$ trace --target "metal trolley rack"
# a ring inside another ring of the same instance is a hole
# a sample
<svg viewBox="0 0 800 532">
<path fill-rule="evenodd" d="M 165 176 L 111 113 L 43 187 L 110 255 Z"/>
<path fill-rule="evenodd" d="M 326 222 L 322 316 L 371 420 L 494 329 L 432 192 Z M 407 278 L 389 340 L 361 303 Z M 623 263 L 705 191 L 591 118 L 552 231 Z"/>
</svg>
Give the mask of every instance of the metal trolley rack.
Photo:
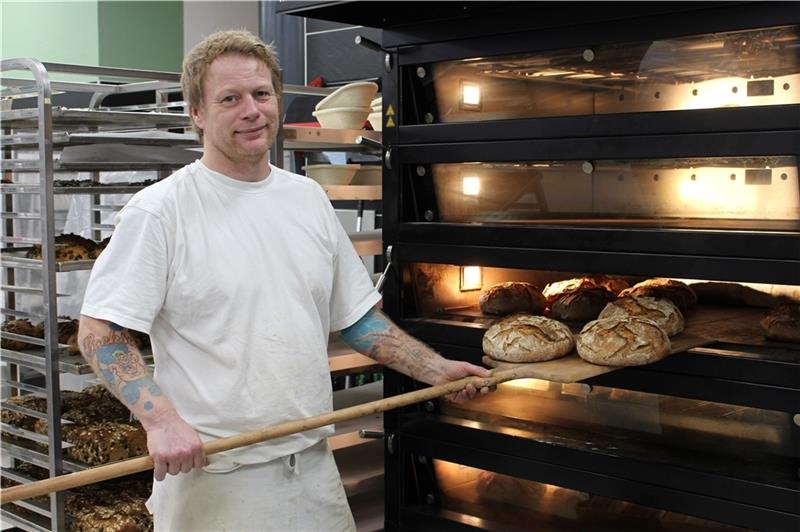
<svg viewBox="0 0 800 532">
<path fill-rule="evenodd" d="M 164 172 L 183 165 L 185 161 L 144 162 L 139 160 L 69 163 L 58 155 L 66 147 L 103 143 L 171 147 L 197 145 L 192 135 L 165 132 L 155 135 L 142 133 L 191 126 L 190 118 L 181 112 L 145 112 L 149 110 L 168 111 L 179 104 L 168 103 L 169 93 L 180 92 L 179 75 L 174 73 L 44 63 L 31 59 L 2 60 L 2 96 L 6 104 L 17 98 L 35 98 L 35 107 L 2 110 L 3 180 L 3 309 L 4 317 L 27 318 L 43 321 L 44 339 L 3 331 L 2 338 L 40 346 L 33 350 L 2 349 L 2 361 L 10 366 L 10 378 L 3 383 L 15 394 L 22 392 L 47 397 L 47 414 L 7 404 L 3 408 L 48 421 L 49 430 L 47 436 L 2 424 L 3 431 L 16 437 L 16 442 L 27 441 L 48 444 L 46 453 L 19 443 L 2 442 L 2 452 L 7 457 L 47 468 L 51 476 L 86 468 L 84 464 L 64 459 L 61 451 L 70 445 L 62 442 L 60 411 L 60 373 L 82 374 L 92 372 L 79 356 L 68 354 L 58 338 L 57 272 L 92 269 L 93 260 L 56 262 L 54 196 L 58 194 L 87 194 L 93 197 L 93 230 L 96 239 L 111 226 L 100 224 L 102 211 L 114 211 L 115 207 L 100 204 L 102 194 L 134 193 L 143 187 L 134 185 L 100 185 L 98 172 L 112 170 L 157 170 Z M 3 520 L 27 530 L 65 530 L 64 493 L 51 494 L 49 506 L 25 500 L 2 507 Z M 112 110 L 100 106 L 108 95 L 156 95 L 152 104 L 123 107 Z M 92 94 L 89 109 L 67 109 L 52 105 L 54 96 L 64 91 Z M 91 172 L 90 186 L 57 186 L 54 176 L 66 170 Z M 101 80 L 111 79 L 115 81 L 69 82 L 51 81 L 50 72 L 85 75 Z M 18 294 L 41 297 L 41 310 L 31 311 L 19 308 Z M 44 388 L 21 381 L 21 367 L 44 374 Z M 17 283 L 19 269 L 41 273 L 41 282 L 32 287 Z M 18 483 L 32 480 L 3 467 L 2 476 Z M 26 258 L 25 251 L 32 245 L 41 245 L 42 260 Z M 24 195 L 38 197 L 25 212 L 18 198 Z M 38 175 L 38 182 L 16 182 L 15 175 Z M 33 79 L 17 79 L 10 76 L 11 72 L 28 72 Z M 24 150 L 37 155 L 32 159 L 18 157 Z M 33 226 L 24 237 L 20 228 Z"/>
<path fill-rule="evenodd" d="M 3 234 L 2 265 L 3 319 L 24 318 L 43 323 L 43 339 L 3 330 L 1 338 L 36 345 L 38 349 L 2 349 L 2 362 L 10 368 L 2 386 L 13 394 L 33 394 L 47 399 L 46 414 L 3 401 L 2 408 L 47 421 L 49 429 L 46 435 L 2 423 L 0 429 L 14 441 L 4 438 L 1 449 L 6 460 L 20 461 L 46 468 L 51 476 L 86 469 L 87 465 L 61 456 L 70 444 L 62 441 L 61 396 L 61 374 L 88 375 L 93 371 L 79 355 L 69 353 L 66 345 L 58 342 L 58 300 L 64 290 L 58 288 L 58 273 L 90 270 L 95 260 L 56 261 L 55 197 L 59 195 L 87 195 L 91 197 L 92 234 L 98 241 L 114 227 L 103 223 L 102 214 L 119 210 L 121 206 L 104 204 L 106 194 L 134 194 L 149 183 L 100 184 L 100 171 L 137 170 L 157 171 L 160 179 L 188 162 L 183 158 L 136 159 L 143 149 L 185 148 L 198 146 L 194 133 L 174 133 L 192 127 L 182 101 L 170 101 L 171 94 L 180 92 L 180 74 L 174 73 L 48 63 L 27 59 L 13 59 L 0 62 L 2 74 L 2 160 Z M 370 151 L 380 147 L 380 132 L 284 126 L 271 152 L 273 163 L 280 166 L 283 150 Z M 4 521 L 27 530 L 66 530 L 65 493 L 54 493 L 48 505 L 29 500 L 4 505 L 0 512 Z M 329 351 L 331 376 L 347 376 L 377 369 L 375 362 L 336 343 Z M 335 202 L 357 203 L 360 214 L 365 204 L 374 205 L 381 200 L 381 185 L 325 186 L 329 198 Z M 337 450 L 367 442 L 358 437 L 358 428 L 379 428 L 380 419 L 369 418 L 339 428 L 329 444 Z M 380 230 L 363 231 L 350 236 L 359 255 L 372 256 L 383 253 Z M 133 150 L 122 158 L 105 156 L 95 160 L 70 160 L 62 156 L 64 148 L 102 148 L 115 155 L 118 148 Z M 74 109 L 54 105 L 54 97 L 62 92 L 83 93 L 89 100 L 88 108 Z M 2 468 L 2 478 L 19 483 L 34 480 L 8 466 Z M 285 85 L 286 94 L 327 94 L 330 90 Z M 89 181 L 58 181 L 59 172 L 89 172 Z M 49 75 L 55 73 L 95 77 L 92 81 L 53 81 Z M 44 386 L 27 383 L 22 374 L 29 369 L 44 376 Z M 359 486 L 376 475 L 359 470 L 351 494 L 360 493 Z M 103 106 L 107 96 L 144 103 Z M 22 307 L 20 294 L 42 302 L 33 310 Z M 21 97 L 36 102 L 26 108 L 14 109 L 8 104 Z M 41 260 L 28 258 L 25 253 L 34 245 L 41 246 Z M 42 280 L 23 283 L 21 270 L 33 272 Z M 27 72 L 32 79 L 14 78 Z M 40 199 L 21 202 L 23 196 Z M 346 401 L 361 401 L 360 395 Z"/>
</svg>

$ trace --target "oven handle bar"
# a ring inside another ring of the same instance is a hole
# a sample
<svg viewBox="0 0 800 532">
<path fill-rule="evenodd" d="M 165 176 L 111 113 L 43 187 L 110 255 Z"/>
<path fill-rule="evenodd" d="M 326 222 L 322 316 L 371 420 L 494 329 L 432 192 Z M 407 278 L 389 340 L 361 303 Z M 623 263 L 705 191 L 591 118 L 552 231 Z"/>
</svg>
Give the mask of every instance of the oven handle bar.
<svg viewBox="0 0 800 532">
<path fill-rule="evenodd" d="M 394 409 L 460 392 L 470 384 L 477 389 L 494 386 L 507 381 L 524 378 L 530 378 L 536 374 L 536 363 L 493 372 L 491 376 L 485 378 L 472 376 L 379 400 L 374 401 L 303 419 L 295 420 L 236 435 L 207 442 L 204 446 L 205 454 L 209 455 L 290 435 Z M 152 469 L 154 460 L 149 456 L 144 456 L 4 489 L 0 493 L 0 504 L 38 496 L 73 488 Z"/>
</svg>

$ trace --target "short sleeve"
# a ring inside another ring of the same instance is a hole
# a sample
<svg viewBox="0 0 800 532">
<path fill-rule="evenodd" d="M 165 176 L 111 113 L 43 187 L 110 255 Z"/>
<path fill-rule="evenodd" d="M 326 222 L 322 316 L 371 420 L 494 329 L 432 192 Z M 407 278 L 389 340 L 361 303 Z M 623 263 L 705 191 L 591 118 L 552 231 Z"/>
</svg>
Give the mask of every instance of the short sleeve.
<svg viewBox="0 0 800 532">
<path fill-rule="evenodd" d="M 169 249 L 164 222 L 158 215 L 134 206 L 128 205 L 117 216 L 115 230 L 109 244 L 96 261 L 91 273 L 81 313 L 92 318 L 107 320 L 124 327 L 149 334 L 152 323 L 163 305 L 167 288 L 169 265 Z"/>
<path fill-rule="evenodd" d="M 374 287 L 364 264 L 356 252 L 349 237 L 331 208 L 332 223 L 335 227 L 336 251 L 334 261 L 334 270 L 333 287 L 330 306 L 331 312 L 331 331 L 337 331 L 351 326 L 367 313 L 372 307 L 380 301 L 381 296 Z"/>
</svg>

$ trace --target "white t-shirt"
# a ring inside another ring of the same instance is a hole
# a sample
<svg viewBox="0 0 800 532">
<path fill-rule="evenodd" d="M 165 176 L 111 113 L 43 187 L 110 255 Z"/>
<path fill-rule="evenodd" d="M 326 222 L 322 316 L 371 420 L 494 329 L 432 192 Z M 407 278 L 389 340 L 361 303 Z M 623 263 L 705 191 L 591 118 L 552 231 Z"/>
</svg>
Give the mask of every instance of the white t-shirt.
<svg viewBox="0 0 800 532">
<path fill-rule="evenodd" d="M 314 181 L 272 166 L 268 179 L 254 183 L 238 181 L 211 170 L 198 160 L 135 195 L 115 219 L 116 228 L 111 242 L 93 267 L 81 314 L 150 334 L 155 362 L 155 380 L 183 418 L 197 429 L 204 440 L 236 434 L 289 420 L 317 415 L 332 410 L 332 393 L 327 355 L 328 334 L 354 324 L 381 299 L 321 187 Z M 227 458 L 243 464 L 267 461 L 305 449 L 333 432 L 330 426 L 229 452 Z"/>
</svg>

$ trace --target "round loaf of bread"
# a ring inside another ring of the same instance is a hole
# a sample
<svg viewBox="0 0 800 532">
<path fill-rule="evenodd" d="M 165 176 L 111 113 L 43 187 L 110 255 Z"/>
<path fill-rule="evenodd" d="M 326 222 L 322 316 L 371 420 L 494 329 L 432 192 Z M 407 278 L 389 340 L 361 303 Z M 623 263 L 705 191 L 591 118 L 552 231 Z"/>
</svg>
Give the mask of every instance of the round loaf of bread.
<svg viewBox="0 0 800 532">
<path fill-rule="evenodd" d="M 646 319 L 635 317 L 617 317 L 592 321 L 586 324 L 576 341 L 577 351 L 580 357 L 593 364 L 619 367 L 644 365 L 663 359 L 669 354 L 671 346 L 668 336 L 656 323 Z"/>
<path fill-rule="evenodd" d="M 648 297 L 626 296 L 610 303 L 600 312 L 598 319 L 629 316 L 648 319 L 654 322 L 666 332 L 670 337 L 682 331 L 684 327 L 684 319 L 677 307 L 669 299 L 659 299 Z"/>
<path fill-rule="evenodd" d="M 568 327 L 562 323 L 545 317 L 525 314 L 516 314 L 502 319 L 491 326 L 486 332 L 483 338 L 483 349 L 486 354 L 494 359 L 509 362 L 537 362 L 555 359 L 568 354 L 574 348 L 574 338 Z"/>
<path fill-rule="evenodd" d="M 557 298 L 551 303 L 550 312 L 552 317 L 556 319 L 579 321 L 585 321 L 596 319 L 599 313 L 604 309 L 608 302 L 614 300 L 615 296 L 612 292 L 602 288 L 592 288 L 571 293 Z"/>
<path fill-rule="evenodd" d="M 693 290 L 687 285 L 680 281 L 669 279 L 658 278 L 654 279 L 648 279 L 620 292 L 618 297 L 633 296 L 663 298 L 668 299 L 674 303 L 683 314 L 696 306 L 697 301 L 697 297 Z"/>
<path fill-rule="evenodd" d="M 760 323 L 768 338 L 781 341 L 800 343 L 800 305 L 796 304 L 783 304 L 769 310 L 761 320 Z"/>
<path fill-rule="evenodd" d="M 521 312 L 533 314 L 541 314 L 546 306 L 546 301 L 540 290 L 535 285 L 525 282 L 513 281 L 495 285 L 483 292 L 479 299 L 479 307 L 484 314 L 497 315 L 506 315 Z"/>
</svg>

